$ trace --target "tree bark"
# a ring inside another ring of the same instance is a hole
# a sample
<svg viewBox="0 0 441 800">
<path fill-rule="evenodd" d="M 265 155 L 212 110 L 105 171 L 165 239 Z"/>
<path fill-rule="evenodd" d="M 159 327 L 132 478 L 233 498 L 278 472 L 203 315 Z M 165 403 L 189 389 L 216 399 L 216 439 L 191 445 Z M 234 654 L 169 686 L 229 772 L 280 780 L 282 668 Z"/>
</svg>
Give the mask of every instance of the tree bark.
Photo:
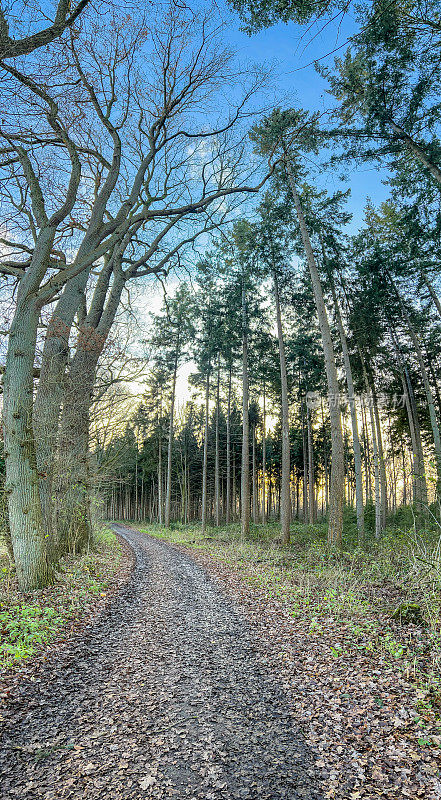
<svg viewBox="0 0 441 800">
<path fill-rule="evenodd" d="M 60 422 L 59 439 L 60 443 L 57 467 L 57 501 L 56 505 L 57 529 L 60 552 L 79 552 L 90 545 L 92 534 L 91 509 L 90 503 L 91 481 L 89 462 L 89 417 L 95 379 L 96 368 L 101 350 L 97 350 L 85 339 L 80 342 L 66 377 L 65 397 Z"/>
<path fill-rule="evenodd" d="M 381 522 L 382 530 L 386 529 L 387 507 L 388 509 L 387 498 L 387 488 L 386 465 L 385 461 L 381 423 L 379 412 L 378 399 L 376 391 L 374 379 L 370 371 L 370 382 L 373 405 L 373 409 L 376 428 L 376 434 L 378 453 L 380 476 L 381 506 Z"/>
<path fill-rule="evenodd" d="M 434 448 L 437 474 L 437 481 L 436 488 L 438 497 L 441 496 L 441 436 L 431 388 L 423 354 L 418 336 L 412 324 L 410 317 L 396 285 L 389 271 L 385 270 L 393 288 L 401 307 L 415 351 L 419 365 L 427 402 L 434 444 Z"/>
<path fill-rule="evenodd" d="M 3 421 L 6 473 L 5 490 L 8 502 L 8 513 L 14 559 L 20 591 L 29 591 L 46 586 L 52 581 L 52 568 L 48 557 L 47 536 L 43 520 L 39 490 L 39 481 L 32 421 L 33 401 L 33 372 L 38 323 L 40 310 L 35 299 L 20 287 L 13 321 L 10 329 L 4 376 L 4 396 Z"/>
<path fill-rule="evenodd" d="M 390 328 L 391 335 L 397 355 L 401 376 L 406 407 L 407 411 L 412 445 L 413 457 L 413 500 L 416 510 L 416 524 L 419 524 L 419 519 L 425 507 L 427 506 L 427 486 L 425 473 L 424 456 L 421 438 L 421 434 L 416 403 L 412 385 L 408 369 L 403 357 L 399 342 L 392 328 Z"/>
<path fill-rule="evenodd" d="M 52 541 L 56 540 L 56 533 L 53 529 L 52 508 L 54 471 L 58 440 L 58 429 L 64 392 L 64 377 L 69 355 L 69 339 L 76 314 L 83 300 L 90 270 L 84 270 L 66 284 L 49 321 L 43 349 L 40 378 L 34 404 L 33 423 L 36 442 L 37 462 L 40 475 L 40 493 L 44 520 Z M 92 305 L 96 318 L 91 321 L 95 328 L 103 309 L 112 271 L 111 265 L 108 260 L 103 267 L 94 290 Z M 91 237 L 86 237 L 79 249 L 77 259 L 85 255 L 98 242 L 98 234 L 94 233 Z"/>
<path fill-rule="evenodd" d="M 413 450 L 413 464 L 414 500 L 418 516 L 425 512 L 427 505 L 427 487 L 425 471 L 423 445 L 422 447 L 421 433 L 414 393 L 407 367 L 404 364 L 404 382 L 403 387 L 405 391 L 405 396 L 408 407 L 408 412 Z"/>
<path fill-rule="evenodd" d="M 328 449 L 327 434 L 324 416 L 323 402 L 321 400 L 321 412 L 323 431 L 323 450 L 324 472 L 324 485 L 325 493 L 324 497 L 325 507 L 325 513 L 327 513 L 329 500 L 328 495 L 329 476 L 328 475 Z"/>
</svg>

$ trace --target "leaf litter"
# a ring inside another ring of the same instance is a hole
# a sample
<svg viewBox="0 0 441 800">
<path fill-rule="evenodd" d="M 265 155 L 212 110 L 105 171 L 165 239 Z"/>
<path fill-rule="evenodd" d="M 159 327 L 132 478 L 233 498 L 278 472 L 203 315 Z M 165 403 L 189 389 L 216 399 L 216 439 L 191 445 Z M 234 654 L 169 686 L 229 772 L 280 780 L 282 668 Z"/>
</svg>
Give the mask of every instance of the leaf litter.
<svg viewBox="0 0 441 800">
<path fill-rule="evenodd" d="M 29 800 L 63 798 L 98 800 L 138 800 L 173 798 L 196 800 L 323 800 L 319 767 L 314 749 L 306 742 L 282 684 L 267 656 L 259 651 L 251 626 L 233 603 L 193 559 L 170 546 L 132 530 L 114 526 L 134 550 L 136 560 L 132 576 L 101 615 L 30 674 L 23 676 L 3 703 L 1 767 L 3 800 Z"/>
<path fill-rule="evenodd" d="M 378 650 L 346 648 L 344 643 L 354 637 L 348 621 L 328 615 L 317 624 L 306 614 L 292 615 L 289 603 L 247 580 L 239 566 L 227 565 L 213 555 L 191 549 L 192 555 L 236 604 L 238 612 L 247 617 L 253 637 L 269 667 L 282 682 L 293 713 L 313 752 L 323 789 L 323 796 L 332 800 L 372 800 L 376 798 L 441 800 L 441 720 L 427 699 L 426 692 L 407 679 L 400 668 Z"/>
</svg>

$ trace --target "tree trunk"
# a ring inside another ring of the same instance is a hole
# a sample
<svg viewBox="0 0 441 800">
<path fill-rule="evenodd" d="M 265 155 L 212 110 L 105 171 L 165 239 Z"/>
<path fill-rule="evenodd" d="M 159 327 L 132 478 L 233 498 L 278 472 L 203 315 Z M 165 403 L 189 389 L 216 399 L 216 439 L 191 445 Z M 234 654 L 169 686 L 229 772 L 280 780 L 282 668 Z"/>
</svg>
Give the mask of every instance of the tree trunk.
<svg viewBox="0 0 441 800">
<path fill-rule="evenodd" d="M 69 355 L 69 339 L 75 316 L 83 300 L 90 270 L 85 269 L 66 284 L 50 318 L 44 343 L 39 383 L 35 399 L 33 418 L 38 470 L 40 474 L 40 492 L 43 516 L 52 542 L 56 541 L 56 534 L 53 530 L 53 490 L 54 472 L 58 441 L 58 429 L 64 394 L 64 377 Z M 112 272 L 111 264 L 107 263 L 103 266 L 94 291 L 93 299 L 99 307 L 99 314 L 102 311 Z M 95 236 L 84 240 L 79 249 L 76 259 L 81 259 L 90 247 L 94 246 L 98 240 Z"/>
<path fill-rule="evenodd" d="M 405 453 L 404 446 L 402 446 L 402 458 L 403 480 L 403 488 L 402 501 L 404 506 L 408 505 L 407 504 L 407 481 L 406 466 Z"/>
<path fill-rule="evenodd" d="M 290 489 L 290 451 L 289 428 L 289 413 L 288 390 L 285 350 L 283 335 L 279 290 L 277 273 L 274 268 L 273 273 L 274 292 L 276 309 L 281 385 L 281 413 L 282 449 L 281 490 L 280 515 L 282 538 L 283 544 L 288 544 L 290 540 L 290 516 L 291 512 Z"/>
<path fill-rule="evenodd" d="M 380 481 L 380 470 L 377 437 L 377 430 L 374 416 L 372 395 L 369 392 L 369 386 L 367 383 L 369 412 L 373 447 L 374 473 L 375 495 L 375 534 L 376 538 L 380 537 L 382 532 L 381 496 Z"/>
<path fill-rule="evenodd" d="M 52 579 L 52 568 L 49 562 L 46 531 L 43 521 L 32 419 L 33 401 L 33 372 L 39 314 L 39 310 L 34 298 L 20 297 L 20 289 L 13 321 L 10 329 L 4 376 L 4 396 L 3 419 L 6 474 L 5 491 L 8 501 L 8 516 L 18 584 L 20 591 L 30 591 L 48 585 Z"/>
<path fill-rule="evenodd" d="M 242 277 L 242 329 L 243 385 L 243 398 L 242 449 L 241 492 L 241 537 L 243 541 L 249 535 L 250 513 L 250 488 L 249 483 L 250 479 L 249 470 L 249 387 L 248 364 L 248 330 L 247 305 L 245 283 L 244 277 Z"/>
<path fill-rule="evenodd" d="M 234 447 L 232 453 L 232 517 L 233 521 L 236 517 L 237 497 L 236 471 L 236 461 Z"/>
<path fill-rule="evenodd" d="M 344 465 L 343 442 L 339 397 L 338 377 L 330 327 L 323 295 L 320 277 L 295 183 L 289 159 L 287 157 L 286 165 L 290 186 L 296 209 L 300 230 L 309 268 L 323 345 L 328 389 L 328 394 L 331 430 L 331 447 L 332 453 L 330 503 L 329 509 L 328 538 L 329 544 L 341 547 L 342 541 L 344 490 Z"/>
<path fill-rule="evenodd" d="M 253 423 L 252 430 L 252 476 L 253 498 L 253 523 L 257 525 L 258 519 L 258 493 L 257 474 L 256 451 L 256 427 Z"/>
<path fill-rule="evenodd" d="M 311 413 L 309 408 L 307 408 L 307 426 L 308 448 L 308 464 L 309 486 L 309 524 L 314 524 L 316 520 L 315 509 L 314 461 L 313 444 L 313 439 L 311 419 Z"/>
<path fill-rule="evenodd" d="M 434 448 L 437 476 L 437 481 L 436 486 L 437 496 L 441 497 L 441 436 L 431 387 L 422 351 L 418 337 L 411 323 L 410 318 L 402 303 L 403 312 L 405 316 L 409 331 L 418 361 L 425 391 L 434 444 Z"/>
<path fill-rule="evenodd" d="M 163 523 L 163 495 L 162 488 L 163 484 L 162 467 L 162 436 L 160 430 L 159 434 L 158 447 L 158 521 L 161 526 Z"/>
<path fill-rule="evenodd" d="M 370 381 L 374 416 L 376 427 L 376 434 L 378 453 L 380 476 L 381 506 L 381 525 L 383 531 L 386 527 L 387 507 L 387 487 L 386 468 L 383 444 L 383 440 L 377 395 L 372 374 L 370 376 Z"/>
<path fill-rule="evenodd" d="M 404 395 L 408 418 L 412 445 L 413 457 L 413 501 L 416 508 L 416 524 L 419 524 L 419 519 L 423 510 L 427 504 L 427 488 L 425 472 L 424 458 L 418 414 L 412 385 L 408 369 L 402 354 L 399 342 L 392 328 L 390 328 L 391 337 L 396 351 L 400 369 Z"/>
<path fill-rule="evenodd" d="M 219 417 L 220 395 L 220 355 L 218 355 L 217 374 L 216 404 L 215 425 L 215 523 L 218 528 L 220 525 L 220 469 L 219 458 L 220 454 L 219 437 Z"/>
<path fill-rule="evenodd" d="M 432 161 L 431 161 L 423 149 L 402 127 L 398 125 L 390 118 L 388 121 L 397 138 L 403 142 L 405 146 L 430 173 L 437 183 L 441 185 L 441 169 Z"/>
<path fill-rule="evenodd" d="M 262 446 L 262 524 L 266 525 L 267 520 L 266 499 L 266 391 L 265 380 L 263 386 L 263 430 L 262 437 L 263 435 Z"/>
<path fill-rule="evenodd" d="M 438 414 L 441 418 L 441 397 L 440 393 L 437 379 L 433 365 L 432 359 L 430 354 L 426 347 L 426 355 L 429 372 L 432 380 L 432 383 L 434 387 L 436 400 L 438 409 Z"/>
<path fill-rule="evenodd" d="M 302 441 L 303 463 L 303 522 L 306 522 L 308 515 L 308 459 L 309 461 L 308 452 L 308 446 L 306 429 L 304 421 L 303 401 L 302 404 Z"/>
<path fill-rule="evenodd" d="M 424 455 L 417 409 L 414 393 L 407 367 L 404 366 L 404 377 L 403 388 L 405 392 L 405 398 L 408 409 L 408 413 L 413 451 L 413 468 L 414 492 L 414 502 L 416 506 L 417 515 L 424 513 L 427 505 L 427 489 L 424 460 Z"/>
<path fill-rule="evenodd" d="M 325 509 L 325 513 L 327 513 L 329 500 L 328 495 L 328 453 L 328 447 L 326 427 L 325 422 L 324 415 L 323 402 L 321 402 L 321 412 L 323 431 L 323 451 L 324 473 L 324 487 L 325 491 L 324 495 Z"/>
<path fill-rule="evenodd" d="M 421 268 L 421 274 L 425 284 L 428 289 L 431 298 L 437 310 L 441 319 L 441 303 L 437 294 L 431 282 L 428 277 L 426 272 Z"/>
<path fill-rule="evenodd" d="M 209 401 L 210 379 L 210 371 L 208 369 L 206 379 L 205 406 L 204 444 L 203 457 L 202 495 L 202 534 L 205 533 L 207 518 L 207 482 L 208 460 L 208 443 L 209 421 Z"/>
<path fill-rule="evenodd" d="M 331 287 L 337 324 L 339 331 L 344 362 L 348 390 L 350 411 L 353 442 L 356 494 L 356 513 L 358 534 L 361 539 L 364 535 L 363 483 L 362 474 L 361 453 L 355 397 L 352 370 L 347 343 L 346 334 L 344 328 L 339 305 L 332 276 L 331 276 Z"/>
<path fill-rule="evenodd" d="M 226 424 L 226 504 L 226 524 L 230 524 L 231 506 L 231 397 L 232 375 L 232 367 L 230 363 L 229 369 L 228 386 L 227 415 Z"/>
<path fill-rule="evenodd" d="M 180 341 L 179 333 L 178 333 L 174 358 L 171 399 L 170 404 L 169 429 L 168 445 L 167 468 L 166 496 L 164 524 L 167 529 L 170 525 L 171 511 L 172 468 L 173 445 L 174 431 L 174 413 L 176 389 L 177 372 L 179 355 Z"/>
<path fill-rule="evenodd" d="M 364 404 L 362 404 L 362 414 L 363 436 L 364 455 L 365 467 L 365 486 L 366 502 L 372 502 L 371 470 L 370 449 L 370 445 L 368 433 L 368 428 Z"/>
<path fill-rule="evenodd" d="M 60 552 L 79 552 L 90 545 L 92 532 L 90 498 L 91 480 L 89 464 L 89 415 L 99 351 L 88 345 L 88 339 L 84 339 L 78 346 L 65 380 L 65 397 L 60 421 L 59 446 L 56 483 L 57 489 L 57 502 L 56 506 L 57 528 Z M 124 512 L 127 514 L 127 497 Z"/>
</svg>

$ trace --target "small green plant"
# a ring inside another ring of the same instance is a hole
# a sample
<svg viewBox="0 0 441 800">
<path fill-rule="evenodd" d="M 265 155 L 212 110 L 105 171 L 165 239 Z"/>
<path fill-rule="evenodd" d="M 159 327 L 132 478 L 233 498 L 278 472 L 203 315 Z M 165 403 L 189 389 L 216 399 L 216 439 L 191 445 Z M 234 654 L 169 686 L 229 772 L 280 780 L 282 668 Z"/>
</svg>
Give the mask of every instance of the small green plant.
<svg viewBox="0 0 441 800">
<path fill-rule="evenodd" d="M 1 634 L 0 647 L 0 656 L 4 665 L 16 660 L 20 660 L 33 654 L 37 646 L 50 640 L 56 633 L 63 623 L 63 618 L 53 607 L 43 608 L 36 606 L 24 604 L 7 607 L 0 605 L 0 630 Z"/>
<path fill-rule="evenodd" d="M 70 622 L 81 617 L 96 601 L 96 596 L 105 595 L 111 577 L 117 568 L 120 556 L 120 546 L 114 534 L 110 529 L 103 528 L 97 532 L 93 550 L 82 556 L 67 556 L 60 564 L 57 583 L 49 589 L 34 594 L 31 601 L 18 594 L 14 586 L 9 566 L 2 566 L 0 574 L 0 668 L 11 668 L 33 655 L 57 636 Z"/>
</svg>

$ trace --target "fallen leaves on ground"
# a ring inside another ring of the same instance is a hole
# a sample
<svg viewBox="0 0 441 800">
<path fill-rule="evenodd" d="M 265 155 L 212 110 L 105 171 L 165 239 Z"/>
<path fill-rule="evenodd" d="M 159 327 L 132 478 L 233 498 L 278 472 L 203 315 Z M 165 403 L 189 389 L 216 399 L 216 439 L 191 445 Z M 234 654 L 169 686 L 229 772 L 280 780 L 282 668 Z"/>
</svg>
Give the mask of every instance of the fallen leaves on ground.
<svg viewBox="0 0 441 800">
<path fill-rule="evenodd" d="M 240 571 L 219 561 L 209 554 L 191 550 L 191 554 L 236 601 L 249 620 L 257 645 L 283 683 L 296 717 L 302 725 L 307 741 L 314 749 L 316 760 L 326 790 L 325 797 L 331 800 L 372 800 L 376 798 L 424 798 L 428 800 L 441 800 L 441 721 L 425 701 L 425 694 L 403 676 L 398 664 L 394 665 L 379 652 L 366 652 L 365 647 L 345 649 L 345 641 L 354 637 L 348 622 L 328 615 L 313 626 L 307 614 L 292 617 L 288 603 L 274 598 L 264 589 L 253 586 Z"/>
</svg>

